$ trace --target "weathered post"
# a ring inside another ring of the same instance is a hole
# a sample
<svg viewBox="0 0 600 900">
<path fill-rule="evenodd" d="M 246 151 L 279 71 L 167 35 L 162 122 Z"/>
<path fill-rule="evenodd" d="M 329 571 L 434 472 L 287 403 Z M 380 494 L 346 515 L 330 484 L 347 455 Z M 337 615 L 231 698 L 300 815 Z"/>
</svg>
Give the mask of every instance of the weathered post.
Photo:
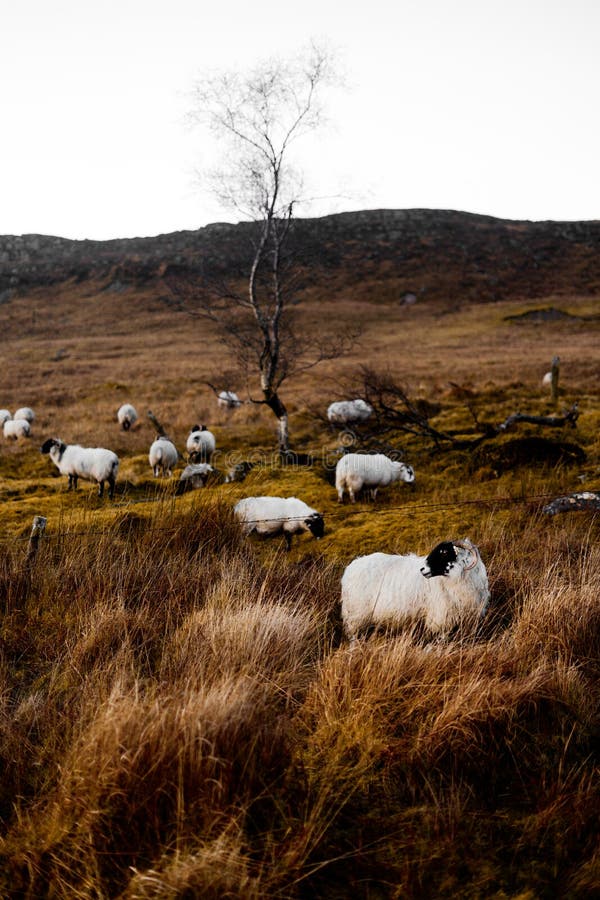
<svg viewBox="0 0 600 900">
<path fill-rule="evenodd" d="M 29 540 L 27 554 L 27 562 L 32 563 L 36 558 L 39 548 L 40 541 L 45 531 L 47 520 L 45 517 L 39 515 L 35 515 L 33 521 L 32 529 Z"/>
<path fill-rule="evenodd" d="M 559 373 L 560 359 L 558 356 L 554 356 L 551 365 L 551 402 L 555 407 L 558 403 L 559 381 Z"/>
</svg>

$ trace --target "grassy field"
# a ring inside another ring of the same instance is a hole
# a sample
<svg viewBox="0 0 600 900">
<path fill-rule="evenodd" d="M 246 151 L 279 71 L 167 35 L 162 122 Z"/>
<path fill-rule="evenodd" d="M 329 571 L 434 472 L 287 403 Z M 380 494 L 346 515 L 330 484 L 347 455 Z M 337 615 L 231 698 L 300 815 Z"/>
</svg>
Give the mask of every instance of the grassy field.
<svg viewBox="0 0 600 900">
<path fill-rule="evenodd" d="M 205 380 L 242 392 L 228 357 L 210 327 L 170 308 L 150 289 L 105 293 L 86 283 L 32 292 L 0 305 L 5 356 L 0 407 L 33 406 L 37 416 L 30 441 L 1 443 L 0 584 L 0 761 L 0 896 L 25 898 L 342 897 L 588 897 L 600 890 L 598 744 L 600 733 L 600 522 L 588 513 L 544 516 L 544 498 L 600 485 L 600 324 L 575 318 L 541 324 L 508 322 L 505 316 L 552 304 L 582 317 L 596 311 L 597 302 L 575 296 L 443 309 L 428 303 L 409 308 L 352 295 L 329 301 L 308 297 L 302 327 L 310 333 L 350 319 L 362 325 L 362 338 L 351 354 L 305 374 L 286 388 L 292 446 L 317 458 L 314 467 L 282 467 L 275 455 L 275 418 L 254 404 L 231 413 L 219 411 Z M 363 362 L 393 375 L 414 396 L 440 404 L 435 427 L 468 433 L 474 424 L 465 396 L 481 421 L 499 422 L 514 412 L 553 413 L 540 381 L 554 354 L 561 355 L 561 407 L 580 402 L 578 427 L 543 435 L 580 445 L 587 458 L 574 466 L 535 461 L 501 465 L 503 444 L 541 431 L 522 424 L 476 453 L 434 450 L 420 437 L 387 436 L 417 470 L 415 491 L 400 483 L 354 506 L 338 504 L 331 477 L 339 438 L 322 423 L 328 402 L 347 395 Z M 338 579 L 353 557 L 376 550 L 426 553 L 440 540 L 468 536 L 477 544 L 488 569 L 493 602 L 480 632 L 473 640 L 432 646 L 403 634 L 373 636 L 351 651 L 340 634 Z M 218 484 L 176 499 L 173 481 L 153 480 L 146 455 L 154 433 L 144 413 L 151 408 L 182 451 L 191 425 L 205 421 L 218 438 L 217 468 L 248 458 L 256 465 L 242 484 Z M 288 555 L 281 540 L 243 539 L 231 515 L 234 501 L 255 494 L 297 495 L 325 514 L 327 534 L 320 542 L 301 536 Z M 89 483 L 73 494 L 38 447 L 48 436 L 115 450 L 122 460 L 115 501 L 100 500 Z M 48 518 L 47 531 L 35 562 L 27 563 L 27 538 L 36 513 Z M 115 410 L 128 400 L 143 414 L 134 431 L 119 432 Z"/>
</svg>

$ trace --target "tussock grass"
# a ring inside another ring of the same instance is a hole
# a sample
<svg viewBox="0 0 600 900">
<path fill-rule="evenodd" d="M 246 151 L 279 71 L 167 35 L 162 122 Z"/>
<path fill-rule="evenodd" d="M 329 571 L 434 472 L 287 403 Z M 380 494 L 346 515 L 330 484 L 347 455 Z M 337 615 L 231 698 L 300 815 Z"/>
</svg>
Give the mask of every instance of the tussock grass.
<svg viewBox="0 0 600 900">
<path fill-rule="evenodd" d="M 201 381 L 219 369 L 221 350 L 207 330 L 201 359 L 188 320 L 174 319 L 154 299 L 130 295 L 132 329 L 107 337 L 92 298 L 75 288 L 57 299 L 70 314 L 65 365 L 51 362 L 57 340 L 38 323 L 36 337 L 26 340 L 11 322 L 20 351 L 6 377 L 4 406 L 28 403 L 40 410 L 35 444 L 2 445 L 0 542 L 0 897 L 100 898 L 507 897 L 589 897 L 600 888 L 598 851 L 600 688 L 599 518 L 580 514 L 545 517 L 542 497 L 598 485 L 600 396 L 595 386 L 597 334 L 568 323 L 542 333 L 538 325 L 504 323 L 503 316 L 527 302 L 467 308 L 438 318 L 426 305 L 409 313 L 383 301 L 381 322 L 365 302 L 336 300 L 329 313 L 351 310 L 366 326 L 356 359 L 342 360 L 289 386 L 293 436 L 319 460 L 314 467 L 281 466 L 272 454 L 273 422 L 252 404 L 230 415 L 217 412 Z M 380 493 L 377 502 L 338 505 L 329 468 L 338 439 L 314 419 L 360 360 L 377 355 L 415 396 L 441 400 L 438 427 L 469 431 L 473 417 L 447 381 L 471 385 L 478 418 L 498 422 L 514 411 L 551 412 L 538 384 L 556 345 L 564 362 L 564 403 L 580 399 L 578 430 L 563 436 L 582 445 L 588 457 L 580 466 L 524 464 L 498 472 L 455 451 L 436 455 L 414 437 L 389 435 L 418 471 L 414 492 L 399 484 Z M 377 550 L 427 553 L 438 540 L 468 536 L 477 543 L 488 568 L 493 602 L 477 633 L 433 647 L 408 634 L 375 634 L 352 649 L 341 639 L 338 579 L 352 557 Z M 252 458 L 257 464 L 243 484 L 222 484 L 175 499 L 172 482 L 152 479 L 146 460 L 152 431 L 145 422 L 126 435 L 115 430 L 114 413 L 124 399 L 154 410 L 181 446 L 191 423 L 207 420 L 214 428 L 225 462 Z M 298 495 L 325 514 L 326 534 L 320 543 L 302 535 L 287 554 L 281 541 L 242 537 L 230 510 L 240 496 L 271 494 Z M 115 504 L 99 501 L 91 484 L 70 495 L 36 445 L 49 433 L 91 445 L 113 446 L 123 459 Z M 48 527 L 35 562 L 25 563 L 32 515 L 47 515 Z M 39 395 L 23 395 L 22 385 L 35 383 Z M 159 350 L 163 364 L 159 384 L 154 363 Z M 17 312 L 27 321 L 27 305 L 19 299 Z M 36 294 L 33 309 L 48 302 Z"/>
<path fill-rule="evenodd" d="M 309 555 L 301 559 L 241 538 L 227 504 L 205 500 L 177 512 L 166 502 L 145 518 L 121 513 L 101 535 L 66 529 L 45 547 L 29 573 L 16 549 L 3 558 L 2 593 L 10 598 L 3 620 L 1 751 L 4 775 L 0 805 L 4 834 L 0 850 L 3 895 L 75 897 L 244 896 L 344 896 L 356 882 L 380 894 L 456 896 L 468 884 L 472 896 L 533 890 L 541 896 L 560 889 L 581 896 L 595 882 L 598 788 L 594 779 L 599 700 L 597 596 L 598 546 L 584 530 L 578 542 L 558 530 L 547 533 L 540 567 L 523 578 L 536 551 L 536 534 L 524 540 L 517 558 L 506 540 L 507 528 L 491 516 L 480 525 L 492 571 L 504 571 L 493 591 L 503 607 L 490 627 L 467 641 L 429 647 L 404 634 L 375 636 L 351 649 L 340 640 L 336 619 L 339 564 Z"/>
</svg>

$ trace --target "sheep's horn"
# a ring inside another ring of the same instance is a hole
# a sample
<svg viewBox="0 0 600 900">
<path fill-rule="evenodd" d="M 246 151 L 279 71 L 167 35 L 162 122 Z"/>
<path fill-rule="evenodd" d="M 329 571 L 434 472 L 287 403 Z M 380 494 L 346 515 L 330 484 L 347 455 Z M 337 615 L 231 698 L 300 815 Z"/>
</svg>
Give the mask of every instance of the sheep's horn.
<svg viewBox="0 0 600 900">
<path fill-rule="evenodd" d="M 461 541 L 455 541 L 454 545 L 466 550 L 472 555 L 473 561 L 469 565 L 465 566 L 464 571 L 468 571 L 476 566 L 478 561 L 478 553 L 476 548 L 468 545 Z"/>
</svg>

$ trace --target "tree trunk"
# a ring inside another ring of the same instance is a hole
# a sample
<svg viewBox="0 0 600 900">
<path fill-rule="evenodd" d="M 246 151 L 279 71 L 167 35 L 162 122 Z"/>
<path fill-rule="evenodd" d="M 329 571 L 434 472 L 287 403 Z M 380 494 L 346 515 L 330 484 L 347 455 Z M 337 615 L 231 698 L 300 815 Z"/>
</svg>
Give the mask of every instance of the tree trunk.
<svg viewBox="0 0 600 900">
<path fill-rule="evenodd" d="M 278 448 L 280 453 L 285 453 L 289 452 L 289 438 L 288 413 L 284 403 L 277 394 L 271 394 L 267 391 L 264 391 L 266 404 L 273 412 L 278 420 Z"/>
<path fill-rule="evenodd" d="M 559 374 L 560 358 L 556 356 L 552 358 L 551 369 L 551 404 L 556 407 L 558 402 L 559 386 Z"/>
<path fill-rule="evenodd" d="M 289 452 L 289 439 L 288 418 L 288 414 L 286 413 L 279 417 L 278 432 L 278 445 L 280 454 Z"/>
</svg>

